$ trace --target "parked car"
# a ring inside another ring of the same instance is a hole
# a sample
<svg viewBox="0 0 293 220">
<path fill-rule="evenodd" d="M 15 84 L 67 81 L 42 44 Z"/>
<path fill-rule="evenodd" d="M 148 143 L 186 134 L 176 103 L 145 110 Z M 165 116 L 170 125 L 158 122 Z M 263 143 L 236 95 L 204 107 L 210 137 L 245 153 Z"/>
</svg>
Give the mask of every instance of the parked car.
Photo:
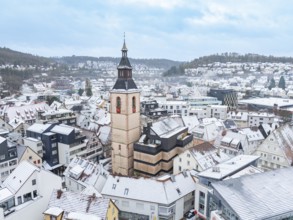
<svg viewBox="0 0 293 220">
<path fill-rule="evenodd" d="M 184 214 L 184 217 L 188 220 L 195 220 L 196 218 L 197 211 L 193 209 L 191 210 L 190 210 Z"/>
</svg>

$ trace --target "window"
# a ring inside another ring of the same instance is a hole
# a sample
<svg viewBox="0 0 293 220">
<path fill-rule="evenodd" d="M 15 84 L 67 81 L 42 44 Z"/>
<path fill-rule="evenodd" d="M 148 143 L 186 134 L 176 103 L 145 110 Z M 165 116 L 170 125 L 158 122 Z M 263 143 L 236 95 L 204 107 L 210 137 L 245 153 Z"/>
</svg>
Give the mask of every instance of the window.
<svg viewBox="0 0 293 220">
<path fill-rule="evenodd" d="M 29 160 L 32 160 L 32 156 L 29 156 Z"/>
<path fill-rule="evenodd" d="M 187 157 L 190 158 L 190 154 L 188 152 Z"/>
<path fill-rule="evenodd" d="M 52 155 L 56 155 L 57 154 L 57 150 L 53 150 L 52 153 Z"/>
<path fill-rule="evenodd" d="M 22 204 L 22 197 L 20 195 L 18 198 L 17 196 L 18 205 Z"/>
<path fill-rule="evenodd" d="M 132 112 L 135 113 L 136 111 L 136 98 L 134 97 L 132 97 Z"/>
<path fill-rule="evenodd" d="M 125 188 L 124 195 L 128 195 L 129 189 L 127 188 Z"/>
<path fill-rule="evenodd" d="M 141 210 L 145 209 L 144 208 L 144 204 L 142 203 L 136 203 L 136 209 Z"/>
<path fill-rule="evenodd" d="M 9 166 L 12 166 L 17 164 L 17 160 L 13 160 L 9 161 Z"/>
<path fill-rule="evenodd" d="M 23 201 L 26 202 L 33 199 L 32 198 L 31 191 L 30 193 L 24 194 L 23 197 Z"/>
<path fill-rule="evenodd" d="M 179 169 L 180 172 L 182 169 L 180 165 L 178 169 Z"/>
<path fill-rule="evenodd" d="M 36 179 L 33 179 L 32 181 L 32 185 L 36 185 Z"/>
<path fill-rule="evenodd" d="M 37 190 L 34 190 L 33 193 L 33 198 L 37 197 L 38 195 L 37 194 Z"/>
<path fill-rule="evenodd" d="M 57 220 L 56 217 L 55 217 L 51 215 L 50 218 L 50 220 Z"/>
<path fill-rule="evenodd" d="M 179 158 L 179 162 L 182 162 L 182 160 L 183 159 Z"/>
<path fill-rule="evenodd" d="M 0 155 L 0 160 L 4 160 L 5 159 L 5 155 Z"/>
<path fill-rule="evenodd" d="M 125 207 L 129 207 L 129 202 L 127 201 L 122 201 L 122 206 Z"/>
<path fill-rule="evenodd" d="M 190 165 L 190 161 L 187 161 L 187 165 Z"/>
<path fill-rule="evenodd" d="M 117 146 L 119 147 L 119 150 L 121 150 L 121 145 Z"/>
<path fill-rule="evenodd" d="M 199 204 L 199 212 L 203 214 L 204 214 L 204 212 L 205 206 L 201 204 Z"/>
<path fill-rule="evenodd" d="M 16 155 L 16 151 L 10 151 L 9 153 L 9 157 L 15 157 Z"/>
<path fill-rule="evenodd" d="M 118 97 L 116 99 L 116 113 L 121 113 L 121 99 L 122 98 Z"/>
</svg>

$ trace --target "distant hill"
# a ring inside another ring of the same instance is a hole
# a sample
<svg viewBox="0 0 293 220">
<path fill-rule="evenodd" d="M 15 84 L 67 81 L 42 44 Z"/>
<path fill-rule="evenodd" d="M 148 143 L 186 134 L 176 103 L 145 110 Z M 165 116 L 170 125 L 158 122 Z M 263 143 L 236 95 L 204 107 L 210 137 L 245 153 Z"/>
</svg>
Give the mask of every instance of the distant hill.
<svg viewBox="0 0 293 220">
<path fill-rule="evenodd" d="M 53 60 L 59 63 L 61 63 L 69 65 L 76 65 L 79 63 L 83 63 L 87 61 L 91 61 L 102 62 L 100 61 L 117 63 L 118 64 L 121 58 L 119 57 L 100 57 L 80 56 L 65 56 L 67 57 L 53 58 Z M 131 64 L 141 64 L 145 65 L 149 67 L 162 68 L 166 70 L 172 67 L 173 66 L 179 66 L 181 62 L 169 60 L 167 59 L 139 59 L 129 58 Z"/>
<path fill-rule="evenodd" d="M 31 55 L 33 54 L 24 53 L 12 50 L 8 48 L 1 48 L 0 46 L 0 65 L 7 64 L 22 65 L 27 66 L 29 65 L 46 66 L 53 62 L 52 61 L 50 58 L 48 58 L 39 56 Z"/>
<path fill-rule="evenodd" d="M 0 46 L 0 65 L 6 64 L 21 65 L 26 66 L 30 65 L 43 66 L 48 66 L 54 63 L 58 63 L 67 65 L 71 66 L 79 63 L 83 63 L 87 61 L 103 61 L 110 62 L 119 63 L 120 57 L 115 58 L 113 57 L 101 57 L 81 56 L 77 56 L 53 57 L 48 58 L 46 57 L 38 56 L 27 53 L 20 52 L 12 50 L 8 48 L 3 47 L 2 49 Z M 164 59 L 137 59 L 129 58 L 132 65 L 133 64 L 141 64 L 145 65 L 149 67 L 160 68 L 167 70 L 173 66 L 179 66 L 181 62 Z"/>
<path fill-rule="evenodd" d="M 283 57 L 267 56 L 255 54 L 249 54 L 241 55 L 237 53 L 225 53 L 221 54 L 217 54 L 206 56 L 200 57 L 188 62 L 182 64 L 178 67 L 172 67 L 163 74 L 165 76 L 169 76 L 184 75 L 184 70 L 187 68 L 197 68 L 197 67 L 217 62 L 225 63 L 230 62 L 235 63 L 237 62 L 242 63 L 263 62 L 269 62 L 274 63 L 272 62 L 283 63 L 293 63 L 293 58 L 291 57 Z"/>
</svg>

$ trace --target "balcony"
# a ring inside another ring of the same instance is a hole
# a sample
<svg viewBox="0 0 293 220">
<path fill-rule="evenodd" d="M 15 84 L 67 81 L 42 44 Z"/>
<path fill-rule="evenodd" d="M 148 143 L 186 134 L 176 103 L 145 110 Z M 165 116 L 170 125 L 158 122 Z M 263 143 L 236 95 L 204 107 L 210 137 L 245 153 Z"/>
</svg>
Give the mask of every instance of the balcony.
<svg viewBox="0 0 293 220">
<path fill-rule="evenodd" d="M 175 215 L 175 205 L 173 205 L 169 207 L 161 206 L 159 206 L 159 213 L 158 211 L 159 216 L 165 217 L 169 217 L 170 216 Z"/>
<path fill-rule="evenodd" d="M 186 135 L 186 136 L 180 139 L 177 139 L 177 145 L 181 147 L 183 147 L 190 143 L 190 141 L 191 143 L 193 139 L 193 135 L 189 134 Z"/>
</svg>

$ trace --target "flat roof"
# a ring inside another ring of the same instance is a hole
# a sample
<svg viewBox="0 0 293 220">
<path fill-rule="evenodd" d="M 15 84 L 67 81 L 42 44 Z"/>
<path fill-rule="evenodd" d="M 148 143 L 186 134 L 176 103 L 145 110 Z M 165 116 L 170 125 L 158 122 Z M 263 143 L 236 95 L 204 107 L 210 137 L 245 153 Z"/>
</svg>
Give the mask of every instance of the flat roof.
<svg viewBox="0 0 293 220">
<path fill-rule="evenodd" d="M 60 215 L 63 211 L 64 210 L 58 207 L 51 207 L 45 211 L 44 214 L 52 215 L 56 217 Z"/>
<path fill-rule="evenodd" d="M 277 107 L 288 107 L 293 106 L 293 99 L 288 99 L 280 98 L 270 97 L 268 98 L 258 98 L 243 100 L 239 100 L 238 103 L 241 104 L 251 104 L 263 106 L 272 107 L 276 104 L 279 106 Z"/>
<path fill-rule="evenodd" d="M 215 166 L 203 171 L 198 174 L 200 177 L 204 177 L 219 180 L 223 179 L 234 173 L 242 168 L 255 161 L 259 158 L 259 156 L 249 155 L 238 155 L 229 160 L 219 164 Z"/>
</svg>

